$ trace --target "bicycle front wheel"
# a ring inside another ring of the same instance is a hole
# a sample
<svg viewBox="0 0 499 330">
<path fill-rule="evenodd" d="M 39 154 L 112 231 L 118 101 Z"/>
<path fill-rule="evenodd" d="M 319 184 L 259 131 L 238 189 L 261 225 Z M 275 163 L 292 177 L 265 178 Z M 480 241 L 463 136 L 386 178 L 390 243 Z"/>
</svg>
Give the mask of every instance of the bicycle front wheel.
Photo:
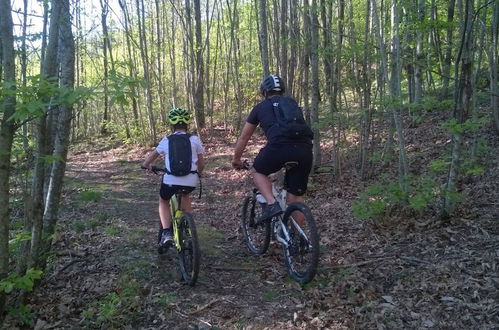
<svg viewBox="0 0 499 330">
<path fill-rule="evenodd" d="M 255 222 L 262 213 L 262 206 L 257 202 L 255 197 L 252 195 L 245 198 L 242 211 L 241 225 L 244 238 L 250 251 L 254 254 L 260 255 L 267 251 L 270 241 L 270 222 L 265 222 L 256 226 Z"/>
<path fill-rule="evenodd" d="M 193 286 L 196 282 L 198 276 L 200 263 L 200 252 L 198 238 L 194 220 L 191 214 L 187 213 L 183 213 L 178 221 L 178 228 L 180 248 L 178 251 L 178 260 L 181 273 L 184 280 L 188 285 Z"/>
<path fill-rule="evenodd" d="M 290 203 L 284 214 L 283 220 L 290 237 L 287 246 L 283 244 L 283 251 L 289 275 L 296 281 L 302 284 L 310 282 L 314 277 L 317 270 L 319 258 L 319 238 L 314 219 L 310 210 L 306 205 L 300 202 Z"/>
</svg>

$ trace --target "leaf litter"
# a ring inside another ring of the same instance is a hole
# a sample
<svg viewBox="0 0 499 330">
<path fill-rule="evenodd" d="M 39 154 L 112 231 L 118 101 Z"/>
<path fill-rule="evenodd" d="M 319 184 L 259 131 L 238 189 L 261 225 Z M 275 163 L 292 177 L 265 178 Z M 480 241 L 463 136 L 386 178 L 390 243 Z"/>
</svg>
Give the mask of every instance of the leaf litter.
<svg viewBox="0 0 499 330">
<path fill-rule="evenodd" d="M 414 219 L 392 218 L 376 223 L 354 220 L 349 208 L 361 188 L 354 171 L 346 171 L 336 178 L 324 173 L 314 176 L 314 185 L 306 201 L 313 211 L 321 235 L 321 257 L 319 271 L 314 281 L 302 287 L 288 278 L 279 248 L 272 245 L 265 256 L 255 257 L 248 253 L 238 226 L 242 198 L 251 186 L 251 180 L 246 174 L 230 168 L 231 142 L 220 144 L 221 136 L 205 138 L 208 165 L 203 178 L 203 197 L 192 199 L 196 224 L 219 235 L 206 235 L 208 250 L 203 250 L 199 281 L 194 288 L 181 284 L 173 252 L 158 257 L 155 246 L 158 225 L 157 204 L 158 177 L 144 173 L 138 168 L 147 150 L 116 145 L 111 148 L 80 146 L 73 148 L 68 164 L 66 188 L 58 235 L 54 245 L 54 255 L 45 276 L 30 298 L 29 305 L 36 314 L 35 329 L 85 328 L 164 329 L 419 329 L 496 329 L 499 325 L 499 229 L 498 192 L 499 170 L 497 155 L 492 154 L 487 172 L 473 182 L 463 185 L 469 196 L 450 221 L 421 227 L 407 225 Z M 83 201 L 77 198 L 81 189 L 100 191 L 102 198 L 98 201 Z M 498 138 L 491 137 L 494 150 L 499 146 Z M 248 154 L 254 156 L 257 151 L 255 147 Z"/>
</svg>

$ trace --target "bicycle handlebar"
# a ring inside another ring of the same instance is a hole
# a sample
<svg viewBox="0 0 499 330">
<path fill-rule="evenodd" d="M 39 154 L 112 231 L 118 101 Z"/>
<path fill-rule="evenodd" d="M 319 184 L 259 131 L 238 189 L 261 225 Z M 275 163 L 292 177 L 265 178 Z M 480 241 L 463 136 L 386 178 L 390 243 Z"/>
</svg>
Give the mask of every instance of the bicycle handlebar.
<svg viewBox="0 0 499 330">
<path fill-rule="evenodd" d="M 151 170 L 154 174 L 158 174 L 158 172 L 162 172 L 166 173 L 166 168 L 159 167 L 155 166 L 152 166 Z M 143 166 L 141 166 L 141 170 L 142 169 L 148 170 L 148 168 Z"/>
<path fill-rule="evenodd" d="M 242 169 L 249 170 L 252 168 L 253 164 L 254 163 L 249 162 L 248 160 L 244 160 L 243 163 L 243 165 Z"/>
</svg>

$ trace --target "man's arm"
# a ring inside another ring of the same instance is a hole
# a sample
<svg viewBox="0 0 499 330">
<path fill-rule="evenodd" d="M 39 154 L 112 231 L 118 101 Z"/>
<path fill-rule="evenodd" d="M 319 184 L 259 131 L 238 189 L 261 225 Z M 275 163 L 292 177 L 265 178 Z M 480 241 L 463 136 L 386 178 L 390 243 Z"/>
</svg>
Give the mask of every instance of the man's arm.
<svg viewBox="0 0 499 330">
<path fill-rule="evenodd" d="M 232 161 L 232 163 L 233 167 L 238 168 L 242 168 L 242 163 L 241 158 L 249 140 L 253 134 L 257 126 L 253 124 L 246 122 L 238 139 L 235 146 L 234 155 Z"/>
</svg>

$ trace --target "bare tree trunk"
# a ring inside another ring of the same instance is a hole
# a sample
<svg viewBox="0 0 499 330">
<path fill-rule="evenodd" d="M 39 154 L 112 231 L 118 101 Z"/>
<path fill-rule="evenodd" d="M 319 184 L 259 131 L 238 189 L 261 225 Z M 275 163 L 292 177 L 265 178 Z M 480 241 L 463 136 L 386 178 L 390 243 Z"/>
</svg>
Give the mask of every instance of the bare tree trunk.
<svg viewBox="0 0 499 330">
<path fill-rule="evenodd" d="M 150 134 L 149 138 L 151 143 L 156 143 L 156 135 L 157 137 L 153 108 L 153 99 L 151 85 L 150 71 L 150 67 L 147 44 L 147 40 L 145 30 L 145 9 L 143 0 L 136 0 L 138 20 L 138 26 L 140 46 L 141 57 L 143 66 L 144 76 L 144 81 L 146 89 L 146 94 L 147 110 L 150 128 Z"/>
<path fill-rule="evenodd" d="M 11 172 L 11 155 L 13 139 L 15 131 L 15 121 L 9 119 L 15 113 L 16 100 L 15 93 L 5 93 L 2 99 L 1 106 L 3 110 L 0 126 L 0 206 L 0 242 L 0 280 L 4 279 L 8 274 L 9 260 L 9 225 L 10 221 L 9 216 L 9 184 Z M 0 39 L 2 59 L 2 75 L 0 80 L 10 91 L 15 91 L 16 74 L 15 73 L 15 61 L 12 12 L 10 0 L 0 0 Z M 4 292 L 0 290 L 0 327 L 3 321 L 6 297 Z"/>
<path fill-rule="evenodd" d="M 461 67 L 459 85 L 457 90 L 453 116 L 457 124 L 461 124 L 465 122 L 468 116 L 470 108 L 470 101 L 472 94 L 472 90 L 471 85 L 473 56 L 472 51 L 472 38 L 473 0 L 466 0 L 465 9 L 463 14 L 461 28 L 462 32 L 460 50 L 457 58 L 456 67 L 457 72 L 459 63 Z M 455 194 L 457 190 L 457 186 L 459 175 L 459 169 L 461 161 L 461 152 L 463 139 L 463 135 L 459 133 L 454 133 L 452 139 L 451 161 L 448 172 L 442 215 L 444 217 L 450 216 L 454 210 L 456 205 Z"/>
<path fill-rule="evenodd" d="M 287 13 L 288 7 L 288 0 L 281 0 L 280 17 L 279 23 L 275 23 L 280 25 L 280 32 L 279 36 L 280 44 L 279 42 L 280 59 L 281 59 L 279 71 L 283 79 L 286 87 L 288 84 L 288 45 L 289 41 L 288 36 L 288 27 L 287 29 L 288 17 Z M 286 90 L 286 94 L 289 92 Z"/>
<path fill-rule="evenodd" d="M 451 67 L 452 60 L 453 40 L 453 34 L 454 28 L 452 24 L 454 20 L 455 0 L 449 0 L 448 4 L 447 19 L 447 23 L 449 24 L 447 28 L 447 44 L 445 57 L 444 61 L 443 72 L 443 82 L 442 97 L 446 99 L 449 95 L 449 86 Z"/>
<path fill-rule="evenodd" d="M 55 230 L 55 226 L 57 222 L 59 206 L 60 202 L 67 157 L 73 109 L 73 105 L 61 105 L 57 125 L 57 133 L 53 155 L 56 160 L 53 165 L 50 177 L 46 208 L 44 214 L 44 231 L 47 236 L 51 237 Z M 70 4 L 70 0 L 62 0 L 62 5 L 60 27 L 61 78 L 60 81 L 61 87 L 71 91 L 74 87 L 75 69 L 75 46 L 72 31 Z M 49 251 L 52 240 L 48 239 L 45 245 L 45 252 Z M 45 267 L 46 257 L 45 256 L 41 263 L 43 269 Z M 43 255 L 47 256 L 47 252 Z"/>
<path fill-rule="evenodd" d="M 303 15 L 303 32 L 306 37 L 304 41 L 302 65 L 303 69 L 303 76 L 302 93 L 303 97 L 304 113 L 306 121 L 309 126 L 311 125 L 310 102 L 310 61 L 311 55 L 310 38 L 307 36 L 311 36 L 311 23 L 310 10 L 308 0 L 305 0 Z"/>
<path fill-rule="evenodd" d="M 367 169 L 369 138 L 370 134 L 372 117 L 371 94 L 371 73 L 370 56 L 371 50 L 369 46 L 370 19 L 371 1 L 366 1 L 366 19 L 364 29 L 364 43 L 365 47 L 364 52 L 364 56 L 362 64 L 362 86 L 363 90 L 362 97 L 362 108 L 364 112 L 361 124 L 360 158 L 360 177 L 365 180 Z"/>
<path fill-rule="evenodd" d="M 400 50 L 399 27 L 400 21 L 399 14 L 398 0 L 394 0 L 392 4 L 392 50 L 391 68 L 390 91 L 392 99 L 392 113 L 397 135 L 399 151 L 399 181 L 401 189 L 406 193 L 408 192 L 407 182 L 408 174 L 408 167 L 405 146 L 405 142 L 402 122 L 399 113 L 402 104 L 401 95 L 401 69 Z"/>
<path fill-rule="evenodd" d="M 30 257 L 28 263 L 28 268 L 37 265 L 42 241 L 44 202 L 45 170 L 45 158 L 50 152 L 47 147 L 48 141 L 46 122 L 47 117 L 46 114 L 41 116 L 37 120 L 37 137 L 35 157 L 35 167 L 33 172 L 32 195 L 32 208 L 33 222 L 31 240 Z M 48 43 L 46 51 L 45 60 L 42 65 L 42 77 L 45 79 L 57 77 L 57 58 L 59 38 L 59 28 L 61 8 L 61 3 L 57 0 L 52 0 Z M 43 100 L 48 104 L 50 100 Z"/>
<path fill-rule="evenodd" d="M 125 0 L 119 0 L 119 4 L 123 12 L 126 41 L 126 46 L 128 57 L 127 65 L 128 67 L 130 76 L 137 80 L 137 74 L 133 64 L 133 58 L 131 48 L 131 40 L 129 29 L 129 22 L 128 13 Z M 136 91 L 135 87 L 132 87 L 132 107 L 134 122 L 132 126 L 136 128 L 138 126 L 139 118 L 137 101 L 136 96 Z"/>
<path fill-rule="evenodd" d="M 103 119 L 101 125 L 101 134 L 107 134 L 108 132 L 107 126 L 109 123 L 109 92 L 108 83 L 109 79 L 108 68 L 108 50 L 107 48 L 108 44 L 107 40 L 109 37 L 107 31 L 107 17 L 109 10 L 107 0 L 100 0 L 101 10 L 101 23 L 103 31 L 103 41 L 102 45 L 103 53 L 103 71 L 104 77 L 103 81 L 104 85 L 104 93 L 103 97 L 104 105 L 104 110 Z"/>
<path fill-rule="evenodd" d="M 497 65 L 498 57 L 497 53 L 498 41 L 499 15 L 499 4 L 496 0 L 493 5 L 493 10 L 491 32 L 490 57 L 489 55 L 490 81 L 491 106 L 496 132 L 499 135 L 499 97 L 498 74 L 498 63 Z"/>
<path fill-rule="evenodd" d="M 205 127 L 204 90 L 204 71 L 203 50 L 202 27 L 201 17 L 200 0 L 194 0 L 195 31 L 195 54 L 196 72 L 194 84 L 195 84 L 195 89 L 194 104 L 195 112 L 197 119 L 197 123 L 200 129 Z"/>
<path fill-rule="evenodd" d="M 178 107 L 178 89 L 176 69 L 176 40 L 175 38 L 177 29 L 176 28 L 176 17 L 174 14 L 175 11 L 172 5 L 172 14 L 170 27 L 171 27 L 170 33 L 171 37 L 168 43 L 168 50 L 170 62 L 171 87 L 171 102 L 173 107 Z"/>
<path fill-rule="evenodd" d="M 312 0 L 310 13 L 311 17 L 311 91 L 312 95 L 311 114 L 311 121 L 313 125 L 319 122 L 319 69 L 318 46 L 318 38 L 319 40 L 318 29 L 319 25 L 317 15 L 317 0 Z M 313 150 L 314 154 L 313 161 L 314 166 L 319 166 L 321 163 L 320 132 L 316 125 L 314 127 L 314 143 Z M 305 0 L 307 4 L 308 6 L 308 0 Z"/>
<path fill-rule="evenodd" d="M 267 21 L 267 15 L 266 11 L 267 7 L 267 0 L 259 0 L 258 16 L 259 20 L 259 39 L 261 58 L 263 70 L 264 77 L 270 75 L 269 66 L 269 55 L 268 44 Z"/>
<path fill-rule="evenodd" d="M 423 33 L 421 29 L 418 29 L 416 33 L 416 57 L 415 70 L 414 103 L 419 104 L 421 103 L 422 96 L 423 90 L 423 76 L 422 69 L 424 61 L 423 46 Z M 425 18 L 425 0 L 418 0 L 418 22 L 423 26 Z"/>
<path fill-rule="evenodd" d="M 167 111 L 165 107 L 165 93 L 163 81 L 163 71 L 162 69 L 163 65 L 162 61 L 163 57 L 163 42 L 164 38 L 162 34 L 161 23 L 161 15 L 159 3 L 159 0 L 155 0 L 156 18 L 155 22 L 156 24 L 156 32 L 157 36 L 156 49 L 156 63 L 157 69 L 158 93 L 159 108 L 162 123 L 167 123 Z"/>
<path fill-rule="evenodd" d="M 288 67 L 287 80 L 288 84 L 287 88 L 288 90 L 288 94 L 295 98 L 294 92 L 296 71 L 299 51 L 298 46 L 300 34 L 300 25 L 298 19 L 298 12 L 297 7 L 299 3 L 291 1 L 289 4 L 290 13 L 289 14 L 289 38 L 290 43 L 289 48 L 289 54 Z"/>
</svg>

